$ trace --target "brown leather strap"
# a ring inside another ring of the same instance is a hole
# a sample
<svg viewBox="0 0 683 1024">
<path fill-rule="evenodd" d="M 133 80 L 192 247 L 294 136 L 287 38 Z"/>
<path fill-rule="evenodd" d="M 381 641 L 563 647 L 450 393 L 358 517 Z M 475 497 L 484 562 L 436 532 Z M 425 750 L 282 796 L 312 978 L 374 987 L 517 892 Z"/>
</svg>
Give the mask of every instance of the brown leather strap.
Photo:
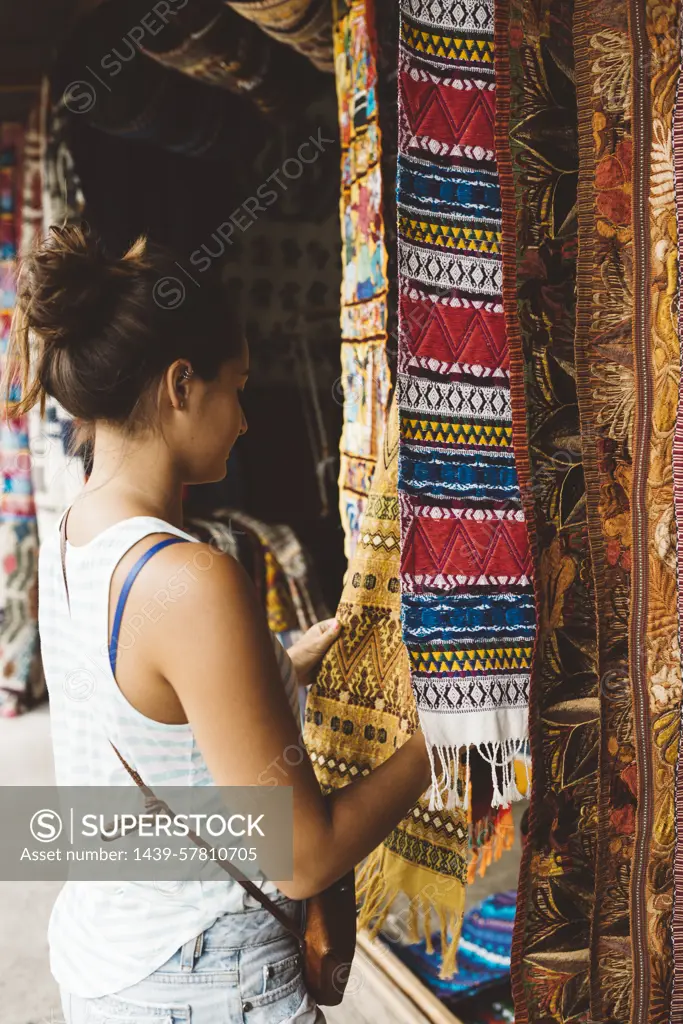
<svg viewBox="0 0 683 1024">
<path fill-rule="evenodd" d="M 68 517 L 70 509 L 66 509 L 60 524 L 60 550 L 62 570 L 66 596 L 69 613 L 71 612 L 66 570 L 66 521 Z"/>
<path fill-rule="evenodd" d="M 237 881 L 268 911 L 302 943 L 304 939 L 304 934 L 301 928 L 291 921 L 287 915 L 249 879 L 229 861 L 216 856 L 212 858 L 229 874 Z M 172 816 L 170 809 L 163 801 L 159 800 L 153 792 L 143 781 L 137 772 L 126 761 L 114 744 L 109 741 L 117 756 L 129 774 L 144 793 L 146 806 L 154 806 L 159 809 L 163 809 Z M 210 852 L 216 852 L 214 848 L 190 829 L 188 835 L 196 845 L 205 849 Z"/>
</svg>

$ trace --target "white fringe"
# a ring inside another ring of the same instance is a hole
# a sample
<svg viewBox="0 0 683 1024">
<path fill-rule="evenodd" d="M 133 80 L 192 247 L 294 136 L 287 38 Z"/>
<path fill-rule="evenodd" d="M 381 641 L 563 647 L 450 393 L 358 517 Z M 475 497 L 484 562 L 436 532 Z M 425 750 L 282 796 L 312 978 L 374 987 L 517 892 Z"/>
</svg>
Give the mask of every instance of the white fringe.
<svg viewBox="0 0 683 1024">
<path fill-rule="evenodd" d="M 526 738 L 517 738 L 491 742 L 481 742 L 475 745 L 447 746 L 430 744 L 427 738 L 427 744 L 432 780 L 428 794 L 430 811 L 457 808 L 468 809 L 471 767 L 470 762 L 470 747 L 474 746 L 483 760 L 490 765 L 493 790 L 491 807 L 505 806 L 524 797 L 517 785 L 514 767 L 516 759 L 526 752 Z M 458 791 L 459 766 L 463 758 L 465 765 L 464 793 Z M 530 782 L 528 758 L 523 759 L 527 783 L 527 793 Z"/>
</svg>

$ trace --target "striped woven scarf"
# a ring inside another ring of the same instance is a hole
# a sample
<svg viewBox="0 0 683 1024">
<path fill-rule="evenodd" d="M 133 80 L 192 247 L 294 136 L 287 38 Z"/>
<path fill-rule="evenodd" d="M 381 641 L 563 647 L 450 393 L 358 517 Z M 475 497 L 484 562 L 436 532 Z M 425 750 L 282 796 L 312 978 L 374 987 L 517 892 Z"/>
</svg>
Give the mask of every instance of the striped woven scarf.
<svg viewBox="0 0 683 1024">
<path fill-rule="evenodd" d="M 452 766 L 474 746 L 491 767 L 493 807 L 519 797 L 512 764 L 526 743 L 529 675 L 535 620 L 527 534 L 514 460 L 507 343 L 501 298 L 500 199 L 494 145 L 493 0 L 475 0 L 453 6 L 422 0 L 402 0 L 400 53 L 398 194 L 400 319 L 399 340 L 400 478 L 402 549 L 401 571 L 403 635 L 410 654 L 413 687 L 422 730 L 439 755 L 433 762 L 432 807 L 456 804 L 469 789 L 459 790 Z"/>
</svg>

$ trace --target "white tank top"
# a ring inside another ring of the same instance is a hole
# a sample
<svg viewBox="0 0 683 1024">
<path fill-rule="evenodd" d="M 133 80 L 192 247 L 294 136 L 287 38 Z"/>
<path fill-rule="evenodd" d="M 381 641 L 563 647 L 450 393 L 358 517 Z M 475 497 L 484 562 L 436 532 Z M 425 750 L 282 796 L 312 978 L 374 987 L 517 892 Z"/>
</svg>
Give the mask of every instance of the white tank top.
<svg viewBox="0 0 683 1024">
<path fill-rule="evenodd" d="M 54 527 L 44 541 L 39 554 L 39 628 L 43 661 L 50 702 L 50 716 L 57 785 L 135 785 L 108 742 L 112 741 L 151 788 L 161 785 L 207 786 L 214 783 L 189 724 L 163 724 L 150 719 L 132 706 L 117 685 L 110 666 L 108 648 L 110 578 L 120 560 L 133 545 L 150 534 L 170 534 L 196 543 L 196 539 L 162 520 L 149 517 L 134 517 L 112 525 L 84 546 L 65 546 L 70 611 L 62 572 L 59 529 Z M 54 905 L 48 931 L 51 970 L 57 982 L 73 994 L 86 998 L 111 994 L 148 976 L 184 943 L 210 926 L 220 914 L 243 908 L 244 889 L 227 875 L 225 881 L 188 881 L 182 887 L 152 882 L 66 882 Z M 196 579 L 207 566 L 188 546 L 187 563 L 168 583 L 168 592 L 158 592 L 141 610 L 139 630 L 144 628 L 144 617 L 159 619 L 164 603 L 181 598 L 193 574 Z M 289 656 L 273 635 L 273 640 L 292 711 L 300 727 L 297 679 Z M 135 641 L 132 632 L 120 634 L 119 649 Z M 261 889 L 270 896 L 279 891 L 271 882 L 261 883 Z"/>
</svg>

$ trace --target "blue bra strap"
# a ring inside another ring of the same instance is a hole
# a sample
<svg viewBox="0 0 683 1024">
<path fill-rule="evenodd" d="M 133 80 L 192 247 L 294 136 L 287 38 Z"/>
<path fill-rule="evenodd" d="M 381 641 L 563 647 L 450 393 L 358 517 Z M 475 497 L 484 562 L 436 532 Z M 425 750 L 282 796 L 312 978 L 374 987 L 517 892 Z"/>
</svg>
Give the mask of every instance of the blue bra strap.
<svg viewBox="0 0 683 1024">
<path fill-rule="evenodd" d="M 187 543 L 186 539 L 179 537 L 174 537 L 161 540 L 143 553 L 130 570 L 119 595 L 112 628 L 111 638 L 109 644 L 109 657 L 112 673 L 115 677 L 119 637 L 122 617 L 126 602 L 133 584 L 139 573 L 152 556 L 167 546 L 178 543 Z"/>
</svg>

